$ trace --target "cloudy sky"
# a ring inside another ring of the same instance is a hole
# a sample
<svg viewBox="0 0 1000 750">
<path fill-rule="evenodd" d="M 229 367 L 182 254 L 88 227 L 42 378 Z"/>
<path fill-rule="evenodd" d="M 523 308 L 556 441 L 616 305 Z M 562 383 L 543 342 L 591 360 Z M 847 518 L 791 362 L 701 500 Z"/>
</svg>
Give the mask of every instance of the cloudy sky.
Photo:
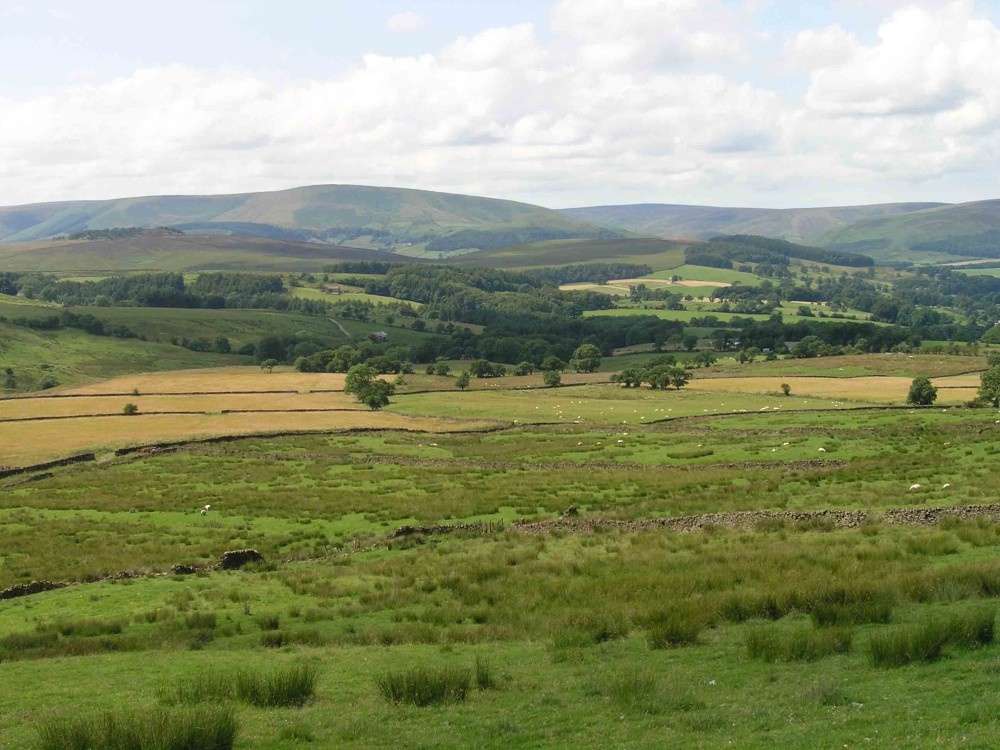
<svg viewBox="0 0 1000 750">
<path fill-rule="evenodd" d="M 245 192 L 323 183 L 390 185 L 512 198 L 554 207 L 642 202 L 768 207 L 840 205 L 913 200 L 962 201 L 1000 197 L 1000 0 L 891 0 L 343 0 L 178 0 L 158 4 L 127 0 L 0 0 L 0 204 L 149 194 Z"/>
</svg>

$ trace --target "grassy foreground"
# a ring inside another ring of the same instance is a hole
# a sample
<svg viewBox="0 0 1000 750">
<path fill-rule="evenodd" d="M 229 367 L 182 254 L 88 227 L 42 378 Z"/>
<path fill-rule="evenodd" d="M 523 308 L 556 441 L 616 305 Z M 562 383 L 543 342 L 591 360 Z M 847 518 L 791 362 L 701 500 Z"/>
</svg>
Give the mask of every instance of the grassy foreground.
<svg viewBox="0 0 1000 750">
<path fill-rule="evenodd" d="M 885 408 L 885 398 L 854 377 L 811 377 L 804 371 L 696 380 L 682 392 L 621 389 L 593 382 L 549 390 L 515 378 L 460 393 L 447 380 L 415 375 L 385 413 L 329 412 L 370 416 L 376 429 L 279 437 L 261 435 L 67 467 L 29 481 L 17 476 L 0 482 L 0 589 L 40 580 L 67 586 L 0 602 L 0 679 L 8 686 L 0 713 L 0 747 L 45 749 L 76 732 L 110 747 L 110 736 L 179 736 L 187 748 L 552 747 L 991 747 L 997 734 L 999 663 L 994 638 L 1000 583 L 1000 509 L 994 508 L 998 415 L 992 408 Z M 65 398 L 10 400 L 5 408 L 52 413 L 51 423 L 94 442 L 99 418 L 134 425 L 136 442 L 153 437 L 155 421 L 179 403 L 201 411 L 252 405 L 249 424 L 269 413 L 308 419 L 295 405 L 348 407 L 335 376 L 220 371 L 120 379 L 60 394 Z M 825 363 L 832 371 L 896 372 L 922 360 L 858 360 Z M 256 548 L 265 561 L 239 570 L 210 570 L 224 550 Z M 945 392 L 967 387 L 960 363 L 929 361 Z M 135 418 L 86 416 L 121 397 L 143 404 Z M 452 433 L 429 427 L 434 421 L 456 425 L 479 419 L 490 431 Z M 702 514 L 711 519 L 668 527 L 646 522 Z M 792 398 L 769 393 L 773 377 L 794 383 Z M 416 431 L 400 431 L 393 420 L 425 420 Z M 847 526 L 829 511 L 855 511 Z M 806 384 L 835 390 L 805 396 Z"/>
</svg>

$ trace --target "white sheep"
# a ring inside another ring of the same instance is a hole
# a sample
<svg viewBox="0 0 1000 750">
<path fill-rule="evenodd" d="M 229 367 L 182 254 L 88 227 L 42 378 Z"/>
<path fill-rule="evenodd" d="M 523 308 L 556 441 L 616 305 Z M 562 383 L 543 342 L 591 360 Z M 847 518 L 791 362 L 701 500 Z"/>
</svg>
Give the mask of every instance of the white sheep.
<svg viewBox="0 0 1000 750">
<path fill-rule="evenodd" d="M 910 485 L 908 489 L 911 491 L 919 490 L 921 487 L 920 483 L 915 483 Z"/>
</svg>

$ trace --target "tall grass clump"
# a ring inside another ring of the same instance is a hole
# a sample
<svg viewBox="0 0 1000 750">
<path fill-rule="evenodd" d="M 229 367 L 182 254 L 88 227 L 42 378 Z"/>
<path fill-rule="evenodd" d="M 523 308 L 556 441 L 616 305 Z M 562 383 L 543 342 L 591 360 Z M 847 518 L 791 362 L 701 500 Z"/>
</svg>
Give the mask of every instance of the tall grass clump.
<svg viewBox="0 0 1000 750">
<path fill-rule="evenodd" d="M 498 685 L 498 681 L 493 669 L 491 662 L 486 658 L 481 656 L 477 656 L 475 661 L 474 672 L 476 686 L 481 690 L 495 689 Z"/>
<path fill-rule="evenodd" d="M 211 706 L 169 711 L 161 709 L 147 710 L 140 712 L 109 712 L 95 716 L 48 720 L 36 726 L 37 750 L 232 750 L 240 727 L 232 707 Z"/>
<path fill-rule="evenodd" d="M 301 707 L 314 696 L 318 673 L 314 665 L 301 664 L 277 670 L 264 674 L 259 674 L 244 670 L 236 673 L 234 679 L 235 697 L 242 702 L 260 707 Z"/>
<path fill-rule="evenodd" d="M 248 670 L 242 670 L 230 673 L 203 673 L 160 692 L 161 700 L 168 704 L 195 704 L 216 701 L 234 700 L 259 707 L 301 707 L 314 696 L 318 673 L 314 666 L 302 664 L 282 668 L 266 673 L 258 673 Z"/>
<path fill-rule="evenodd" d="M 418 667 L 403 671 L 388 671 L 376 677 L 376 685 L 381 695 L 388 701 L 394 703 L 406 703 L 421 707 L 459 702 L 466 700 L 472 681 L 472 674 L 468 669 L 457 667 Z"/>
<path fill-rule="evenodd" d="M 853 636 L 852 631 L 846 628 L 836 627 L 820 629 L 801 627 L 790 629 L 757 627 L 747 633 L 745 641 L 748 657 L 769 662 L 784 661 L 813 661 L 830 655 L 847 653 L 850 649 Z"/>
<path fill-rule="evenodd" d="M 844 604 L 832 603 L 824 603 L 818 604 L 811 610 L 810 615 L 815 625 L 821 627 L 856 625 L 876 623 L 883 624 L 891 621 L 894 603 L 890 597 Z"/>
<path fill-rule="evenodd" d="M 697 644 L 700 633 L 706 627 L 705 616 L 695 611 L 674 609 L 655 613 L 646 619 L 646 634 L 649 647 L 653 649 L 660 649 Z"/>
<path fill-rule="evenodd" d="M 931 662 L 939 659 L 947 646 L 965 649 L 981 647 L 993 643 L 995 627 L 995 609 L 985 609 L 977 611 L 954 615 L 948 619 L 936 619 L 914 625 L 904 626 L 873 634 L 868 645 L 869 662 L 876 667 L 898 667 L 914 662 Z"/>
</svg>

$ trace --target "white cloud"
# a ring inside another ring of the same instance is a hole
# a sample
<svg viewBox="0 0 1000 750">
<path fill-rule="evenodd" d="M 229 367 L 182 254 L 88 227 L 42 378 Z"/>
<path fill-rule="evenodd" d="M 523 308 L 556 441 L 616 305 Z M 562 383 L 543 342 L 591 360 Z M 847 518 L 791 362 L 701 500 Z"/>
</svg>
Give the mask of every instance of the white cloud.
<svg viewBox="0 0 1000 750">
<path fill-rule="evenodd" d="M 409 11 L 392 14 L 388 19 L 386 23 L 387 29 L 393 32 L 410 32 L 418 30 L 424 27 L 426 23 L 425 19 L 420 13 L 413 11 Z"/>
<path fill-rule="evenodd" d="M 0 99 L 0 203 L 157 193 L 246 191 L 327 182 L 397 185 L 508 197 L 554 205 L 643 201 L 757 205 L 786 205 L 950 197 L 928 192 L 939 188 L 979 190 L 992 185 L 1000 142 L 1000 31 L 965 3 L 891 10 L 871 45 L 841 26 L 794 30 L 764 65 L 781 61 L 807 71 L 809 88 L 800 96 L 771 90 L 753 76 L 760 51 L 747 13 L 718 0 L 563 0 L 554 8 L 551 37 L 524 23 L 459 38 L 432 54 L 404 57 L 369 55 L 337 76 L 314 80 L 269 79 L 241 69 L 199 70 L 179 65 L 140 69 L 123 78 L 101 82 L 84 79 L 52 95 L 17 101 Z"/>
<path fill-rule="evenodd" d="M 799 32 L 786 42 L 783 52 L 785 60 L 791 66 L 809 69 L 829 67 L 845 63 L 858 53 L 860 45 L 856 37 L 837 23 L 821 29 L 806 29 Z"/>
</svg>

